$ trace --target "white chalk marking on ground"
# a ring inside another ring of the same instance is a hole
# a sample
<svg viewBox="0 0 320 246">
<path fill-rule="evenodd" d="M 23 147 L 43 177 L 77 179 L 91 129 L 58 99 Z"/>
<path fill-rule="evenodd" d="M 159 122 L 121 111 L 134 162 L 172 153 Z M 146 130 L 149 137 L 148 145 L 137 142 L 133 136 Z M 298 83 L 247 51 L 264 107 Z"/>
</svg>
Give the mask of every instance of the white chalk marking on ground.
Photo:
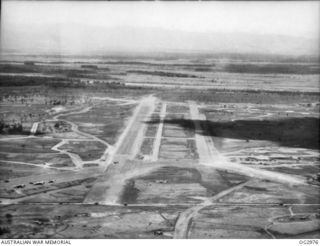
<svg viewBox="0 0 320 246">
<path fill-rule="evenodd" d="M 39 124 L 39 122 L 35 122 L 35 124 L 34 122 L 31 128 L 30 133 L 31 135 L 35 135 L 36 132 Z"/>
</svg>

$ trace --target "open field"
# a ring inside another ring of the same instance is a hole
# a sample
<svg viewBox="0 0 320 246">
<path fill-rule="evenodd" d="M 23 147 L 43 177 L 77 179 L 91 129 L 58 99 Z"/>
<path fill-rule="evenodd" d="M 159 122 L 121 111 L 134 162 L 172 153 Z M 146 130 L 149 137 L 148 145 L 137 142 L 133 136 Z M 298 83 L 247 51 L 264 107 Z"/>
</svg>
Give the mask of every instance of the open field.
<svg viewBox="0 0 320 246">
<path fill-rule="evenodd" d="M 245 57 L 223 60 L 211 56 L 153 57 L 100 57 L 92 59 L 84 57 L 34 57 L 12 56 L 10 61 L 2 59 L 0 63 L 0 117 L 1 123 L 0 146 L 0 238 L 250 238 L 319 238 L 320 179 L 319 132 L 319 64 L 315 61 L 282 59 L 270 60 L 249 59 Z M 35 64 L 23 64 L 32 58 Z"/>
<path fill-rule="evenodd" d="M 3 60 L 0 64 L 0 71 L 1 85 L 22 85 L 35 85 L 52 84 L 68 86 L 68 81 L 73 80 L 73 87 L 90 86 L 100 87 L 106 84 L 113 86 L 156 87 L 161 88 L 166 87 L 173 88 L 177 87 L 186 88 L 220 89 L 243 90 L 253 89 L 260 90 L 319 92 L 319 79 L 320 67 L 317 59 L 310 62 L 289 59 L 284 57 L 277 60 L 271 59 L 260 60 L 256 58 L 253 61 L 244 57 L 232 58 L 227 61 L 212 57 L 179 57 L 171 59 L 143 58 L 133 58 L 120 56 L 107 59 L 98 57 L 93 61 L 83 58 L 76 61 L 67 57 L 62 61 L 55 62 L 39 57 L 34 61 L 34 65 L 24 65 L 22 56 L 9 63 Z"/>
</svg>

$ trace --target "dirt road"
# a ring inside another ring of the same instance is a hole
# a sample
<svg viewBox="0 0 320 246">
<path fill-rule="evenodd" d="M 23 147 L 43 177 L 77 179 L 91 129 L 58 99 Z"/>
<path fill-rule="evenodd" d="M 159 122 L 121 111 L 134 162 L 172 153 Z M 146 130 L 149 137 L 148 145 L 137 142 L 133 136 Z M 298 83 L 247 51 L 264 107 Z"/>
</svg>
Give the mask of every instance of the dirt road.
<svg viewBox="0 0 320 246">
<path fill-rule="evenodd" d="M 221 198 L 239 189 L 240 189 L 248 183 L 247 181 L 236 186 L 234 186 L 219 193 L 213 196 L 206 199 L 200 204 L 196 206 L 190 208 L 184 211 L 180 214 L 175 226 L 174 237 L 173 235 L 174 239 L 184 239 L 188 238 L 188 234 L 190 226 L 191 226 L 192 220 L 198 213 L 200 210 L 206 207 L 211 205 L 215 202 L 219 200 Z"/>
</svg>

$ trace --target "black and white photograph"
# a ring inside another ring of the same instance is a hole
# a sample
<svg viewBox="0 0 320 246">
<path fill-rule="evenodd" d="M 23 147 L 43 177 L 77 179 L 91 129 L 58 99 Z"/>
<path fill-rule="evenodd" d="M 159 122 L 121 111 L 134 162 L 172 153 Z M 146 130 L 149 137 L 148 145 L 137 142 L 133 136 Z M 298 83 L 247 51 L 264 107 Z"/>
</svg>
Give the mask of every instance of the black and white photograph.
<svg viewBox="0 0 320 246">
<path fill-rule="evenodd" d="M 68 239 L 211 239 L 211 246 L 219 239 L 300 239 L 291 245 L 320 245 L 320 162 L 319 139 L 320 94 L 320 1 L 134 1 L 2 0 L 0 31 L 0 239 L 8 244 L 23 239 L 42 239 L 51 244 L 68 244 Z"/>
</svg>

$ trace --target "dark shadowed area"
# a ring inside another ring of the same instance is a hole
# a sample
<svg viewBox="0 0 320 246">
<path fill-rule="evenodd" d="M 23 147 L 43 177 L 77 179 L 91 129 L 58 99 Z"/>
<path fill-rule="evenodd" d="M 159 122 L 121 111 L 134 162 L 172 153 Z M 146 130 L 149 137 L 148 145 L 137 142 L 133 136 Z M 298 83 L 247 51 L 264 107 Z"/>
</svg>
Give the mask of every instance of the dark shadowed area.
<svg viewBox="0 0 320 246">
<path fill-rule="evenodd" d="M 293 118 L 269 120 L 238 120 L 226 122 L 216 122 L 208 120 L 198 120 L 202 126 L 203 130 L 197 133 L 202 135 L 215 137 L 230 138 L 248 140 L 263 140 L 275 142 L 282 146 L 306 148 L 311 149 L 319 149 L 319 118 L 306 117 L 304 118 Z M 168 124 L 176 125 L 186 129 L 194 129 L 194 124 L 196 121 L 188 119 L 169 119 L 162 122 Z M 148 124 L 159 124 L 160 120 L 153 120 L 151 121 L 147 121 Z"/>
</svg>

